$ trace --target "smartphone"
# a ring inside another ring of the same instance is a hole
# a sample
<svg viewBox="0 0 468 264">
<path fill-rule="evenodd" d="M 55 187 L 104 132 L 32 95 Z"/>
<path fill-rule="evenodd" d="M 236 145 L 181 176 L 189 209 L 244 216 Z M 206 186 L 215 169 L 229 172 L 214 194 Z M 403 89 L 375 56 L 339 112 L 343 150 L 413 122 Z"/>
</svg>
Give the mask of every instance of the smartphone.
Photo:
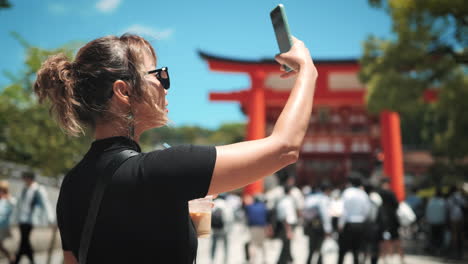
<svg viewBox="0 0 468 264">
<path fill-rule="evenodd" d="M 284 53 L 289 51 L 293 44 L 286 15 L 284 5 L 280 4 L 274 8 L 270 13 L 272 23 L 276 37 L 280 52 L 280 53 Z M 286 65 L 282 65 L 288 73 L 293 70 Z"/>
</svg>

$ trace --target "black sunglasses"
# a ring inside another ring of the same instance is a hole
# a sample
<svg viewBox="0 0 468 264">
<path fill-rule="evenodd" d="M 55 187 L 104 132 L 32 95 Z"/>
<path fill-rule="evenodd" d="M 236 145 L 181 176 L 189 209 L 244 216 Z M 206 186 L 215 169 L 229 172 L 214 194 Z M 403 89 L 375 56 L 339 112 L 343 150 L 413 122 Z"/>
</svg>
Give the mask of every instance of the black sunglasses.
<svg viewBox="0 0 468 264">
<path fill-rule="evenodd" d="M 168 67 L 162 67 L 162 68 L 146 72 L 148 73 L 146 74 L 155 74 L 156 78 L 160 81 L 164 89 L 168 90 L 170 87 L 170 80 L 169 76 Z"/>
</svg>

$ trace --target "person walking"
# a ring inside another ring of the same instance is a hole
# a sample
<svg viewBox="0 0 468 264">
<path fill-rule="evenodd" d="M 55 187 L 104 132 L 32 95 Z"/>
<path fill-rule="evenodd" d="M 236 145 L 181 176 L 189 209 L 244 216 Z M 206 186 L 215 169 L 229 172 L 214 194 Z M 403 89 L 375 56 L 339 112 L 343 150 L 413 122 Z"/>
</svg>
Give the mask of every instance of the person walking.
<svg viewBox="0 0 468 264">
<path fill-rule="evenodd" d="M 217 246 L 219 241 L 223 241 L 224 255 L 224 262 L 222 263 L 227 263 L 229 255 L 229 249 L 228 236 L 230 228 L 232 224 L 233 218 L 233 213 L 231 209 L 225 200 L 225 194 L 220 194 L 214 201 L 214 205 L 212 209 L 212 214 L 211 225 L 212 229 L 211 248 L 211 259 L 214 263 L 216 252 Z"/>
<path fill-rule="evenodd" d="M 292 37 L 293 44 L 290 50 L 275 57 L 279 64 L 278 71 L 282 78 L 296 77 L 290 96 L 274 126 L 272 133 L 265 138 L 221 146 L 205 146 L 183 145 L 143 153 L 138 142 L 142 133 L 150 129 L 165 126 L 168 120 L 168 104 L 166 97 L 171 84 L 168 67 L 155 68 L 158 64 L 156 53 L 148 41 L 137 35 L 125 34 L 121 36 L 107 36 L 90 41 L 80 49 L 72 61 L 62 54 L 48 57 L 37 74 L 34 90 L 41 102 L 50 101 L 51 111 L 62 129 L 72 135 L 78 136 L 85 131 L 93 133 L 94 141 L 81 161 L 67 173 L 61 186 L 57 207 L 57 217 L 66 264 L 122 263 L 157 263 L 169 260 L 173 263 L 192 263 L 196 258 L 198 244 L 195 230 L 188 211 L 188 201 L 210 195 L 236 190 L 271 174 L 297 161 L 311 115 L 315 85 L 318 74 L 308 50 L 302 41 Z M 106 189 L 95 217 L 87 217 L 96 185 L 105 182 Z M 85 223 L 95 223 L 86 227 L 86 238 L 93 237 L 87 243 L 80 245 Z M 288 65 L 294 71 L 281 73 L 282 64 Z M 106 161 L 112 162 L 114 170 L 107 169 Z"/>
<path fill-rule="evenodd" d="M 370 257 L 371 264 L 377 264 L 380 253 L 379 245 L 381 240 L 383 215 L 382 214 L 382 199 L 380 195 L 370 183 L 366 182 L 364 186 L 364 191 L 368 194 L 370 202 L 370 208 L 368 216 L 366 220 L 366 224 L 367 228 L 365 233 L 364 248 L 366 257 L 363 263 L 366 263 L 367 256 L 371 256 Z"/>
<path fill-rule="evenodd" d="M 463 212 L 467 207 L 468 204 L 463 196 L 455 185 L 450 187 L 447 200 L 448 216 L 449 223 L 450 227 L 451 236 L 450 247 L 450 252 L 455 258 L 459 259 L 463 259 L 463 244 L 465 231 L 464 228 L 464 216 Z"/>
<path fill-rule="evenodd" d="M 297 214 L 299 218 L 303 217 L 301 216 L 304 206 L 304 195 L 302 191 L 296 185 L 296 181 L 295 177 L 289 176 L 291 177 L 288 177 L 285 184 L 287 185 L 289 190 L 289 194 L 293 199 Z"/>
<path fill-rule="evenodd" d="M 447 205 L 445 200 L 443 196 L 441 188 L 437 187 L 434 195 L 429 201 L 426 207 L 425 214 L 426 221 L 430 227 L 430 252 L 432 252 L 436 255 L 440 255 L 442 252 L 444 239 L 444 235 L 446 227 L 447 215 Z"/>
<path fill-rule="evenodd" d="M 404 252 L 401 244 L 399 232 L 400 225 L 397 214 L 399 203 L 394 193 L 390 188 L 390 180 L 386 178 L 382 180 L 379 192 L 379 194 L 382 199 L 382 203 L 381 207 L 382 213 L 382 230 L 381 237 L 380 256 L 384 259 L 387 257 L 398 253 L 400 256 L 401 263 L 404 263 Z"/>
<path fill-rule="evenodd" d="M 280 264 L 293 263 L 293 257 L 291 251 L 291 241 L 294 236 L 294 230 L 298 223 L 298 219 L 297 210 L 293 196 L 291 194 L 291 185 L 285 185 L 284 188 L 284 195 L 278 202 L 276 209 L 277 219 L 279 226 L 279 232 L 278 236 L 282 242 L 282 248 L 277 263 Z"/>
<path fill-rule="evenodd" d="M 359 264 L 359 254 L 361 253 L 363 245 L 365 230 L 365 222 L 368 217 L 370 209 L 370 203 L 369 198 L 362 188 L 362 183 L 360 177 L 356 175 L 351 175 L 348 177 L 349 187 L 345 189 L 342 195 L 343 205 L 343 211 L 341 216 L 338 221 L 339 237 L 338 241 L 339 249 L 338 264 L 342 264 L 344 259 L 345 254 L 349 251 L 351 251 L 353 255 L 353 264 Z"/>
<path fill-rule="evenodd" d="M 12 215 L 16 202 L 16 200 L 10 195 L 9 188 L 9 183 L 5 180 L 1 180 L 0 183 L 0 250 L 5 256 L 8 260 L 10 264 L 14 262 L 14 256 L 6 249 L 4 244 L 5 240 L 12 236 L 11 231 L 11 219 Z"/>
<path fill-rule="evenodd" d="M 309 237 L 309 251 L 306 263 L 311 263 L 314 253 L 318 252 L 317 264 L 322 264 L 322 257 L 321 248 L 325 237 L 330 236 L 332 232 L 331 217 L 329 212 L 330 202 L 329 196 L 331 191 L 331 187 L 329 184 L 323 183 L 318 190 L 307 195 L 305 198 L 304 208 L 302 213 L 303 217 L 304 234 Z"/>
<path fill-rule="evenodd" d="M 333 233 L 338 233 L 338 221 L 341 216 L 343 212 L 343 202 L 341 196 L 341 190 L 337 188 L 331 191 L 330 196 L 330 204 L 329 211 L 331 218 Z"/>
<path fill-rule="evenodd" d="M 419 233 L 422 232 L 421 223 L 421 221 L 424 216 L 424 203 L 423 198 L 421 198 L 418 194 L 419 189 L 415 186 L 413 186 L 413 187 L 409 189 L 409 192 L 405 200 L 405 201 L 411 208 L 415 214 L 416 218 L 414 222 L 408 227 L 409 231 L 409 237 L 413 239 L 417 239 Z"/>
<path fill-rule="evenodd" d="M 45 188 L 37 183 L 35 179 L 37 175 L 33 172 L 27 171 L 22 174 L 24 186 L 18 199 L 17 207 L 18 221 L 20 232 L 20 243 L 18 252 L 16 253 L 15 264 L 19 263 L 23 254 L 29 259 L 30 263 L 35 263 L 34 258 L 34 251 L 30 239 L 31 233 L 34 227 L 34 224 L 38 224 L 38 213 L 43 212 L 46 214 L 48 224 L 54 223 L 54 217 L 47 195 Z"/>
<path fill-rule="evenodd" d="M 247 224 L 250 234 L 250 241 L 248 241 L 245 247 L 246 249 L 246 256 L 248 256 L 247 260 L 253 263 L 260 263 L 260 258 L 258 253 L 261 252 L 261 256 L 264 264 L 266 261 L 266 252 L 265 247 L 266 231 L 268 223 L 267 220 L 267 208 L 265 203 L 260 195 L 256 195 L 254 198 L 250 195 L 246 195 L 244 199 L 244 207 Z"/>
</svg>

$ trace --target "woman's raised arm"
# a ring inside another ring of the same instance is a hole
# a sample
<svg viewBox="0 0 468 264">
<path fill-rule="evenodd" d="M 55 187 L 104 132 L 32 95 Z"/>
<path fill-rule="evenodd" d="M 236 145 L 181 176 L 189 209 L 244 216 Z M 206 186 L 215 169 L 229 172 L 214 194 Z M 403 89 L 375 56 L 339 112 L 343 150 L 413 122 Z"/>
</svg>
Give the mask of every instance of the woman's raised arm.
<svg viewBox="0 0 468 264">
<path fill-rule="evenodd" d="M 216 194 L 236 189 L 269 175 L 288 165 L 297 161 L 301 145 L 309 123 L 311 112 L 316 80 L 318 74 L 308 51 L 303 42 L 293 37 L 294 44 L 289 52 L 278 55 L 275 59 L 281 64 L 286 64 L 296 71 L 282 74 L 282 78 L 287 78 L 297 74 L 297 79 L 286 104 L 276 123 L 271 135 L 263 139 L 249 141 L 217 147 L 217 158 L 208 194 Z"/>
</svg>

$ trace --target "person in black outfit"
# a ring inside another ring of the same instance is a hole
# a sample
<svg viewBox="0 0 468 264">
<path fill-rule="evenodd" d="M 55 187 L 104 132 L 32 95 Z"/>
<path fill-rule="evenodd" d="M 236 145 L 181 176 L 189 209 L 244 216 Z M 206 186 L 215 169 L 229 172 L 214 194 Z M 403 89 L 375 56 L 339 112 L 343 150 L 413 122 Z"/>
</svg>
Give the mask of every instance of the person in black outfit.
<svg viewBox="0 0 468 264">
<path fill-rule="evenodd" d="M 170 85 L 169 74 L 166 67 L 155 70 L 157 62 L 155 53 L 149 42 L 139 36 L 126 34 L 122 36 L 108 36 L 91 41 L 79 50 L 74 60 L 70 61 L 63 55 L 53 55 L 46 60 L 37 74 L 34 90 L 40 101 L 49 100 L 52 112 L 61 127 L 71 135 L 77 135 L 89 128 L 93 131 L 95 140 L 83 158 L 64 178 L 57 205 L 57 217 L 66 264 L 87 263 L 114 263 L 191 263 L 196 259 L 197 237 L 189 216 L 187 204 L 189 200 L 236 189 L 273 173 L 297 160 L 310 117 L 317 73 L 307 48 L 296 38 L 290 51 L 275 57 L 279 64 L 285 64 L 296 70 L 282 74 L 283 79 L 298 75 L 290 97 L 270 136 L 263 139 L 216 147 L 186 145 L 143 153 L 138 142 L 141 134 L 148 129 L 164 126 L 167 121 L 167 102 L 165 98 Z M 124 150 L 132 150 L 139 153 L 122 163 L 110 179 L 98 212 L 86 259 L 79 259 L 81 237 L 96 182 L 101 176 L 97 167 L 101 158 L 117 157 Z"/>
<path fill-rule="evenodd" d="M 381 213 L 381 244 L 380 249 L 382 258 L 385 259 L 386 256 L 391 255 L 397 252 L 399 253 L 402 263 L 404 263 L 404 255 L 399 236 L 398 230 L 400 226 L 397 215 L 396 213 L 399 205 L 399 203 L 395 195 L 390 188 L 390 180 L 386 178 L 382 180 L 381 187 L 379 194 L 382 198 Z"/>
<path fill-rule="evenodd" d="M 278 259 L 277 263 L 282 264 L 293 263 L 293 256 L 291 250 L 291 241 L 293 237 L 294 233 L 294 229 L 297 224 L 297 216 L 293 200 L 291 193 L 292 186 L 287 184 L 284 187 L 284 195 L 279 201 L 276 209 L 279 228 L 278 236 L 282 243 L 282 247 Z M 291 216 L 296 222 L 290 222 Z"/>
<path fill-rule="evenodd" d="M 381 240 L 382 230 L 382 221 L 384 221 L 382 214 L 382 199 L 373 186 L 368 181 L 364 181 L 364 191 L 368 194 L 370 202 L 370 211 L 365 223 L 367 227 L 365 234 L 364 247 L 366 257 L 364 262 L 365 264 L 369 255 L 371 264 L 377 264 L 380 253 L 380 249 L 379 245 Z"/>
</svg>

